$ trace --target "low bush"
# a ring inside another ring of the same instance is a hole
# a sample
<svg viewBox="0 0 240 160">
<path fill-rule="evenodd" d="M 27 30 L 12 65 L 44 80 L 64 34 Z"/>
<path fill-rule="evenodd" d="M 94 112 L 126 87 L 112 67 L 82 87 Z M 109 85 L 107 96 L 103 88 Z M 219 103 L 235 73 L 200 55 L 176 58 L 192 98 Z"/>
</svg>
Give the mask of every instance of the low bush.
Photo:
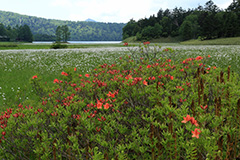
<svg viewBox="0 0 240 160">
<path fill-rule="evenodd" d="M 52 49 L 64 49 L 69 47 L 65 44 L 62 44 L 58 42 L 57 43 L 53 43 L 50 47 Z"/>
<path fill-rule="evenodd" d="M 83 75 L 79 75 L 77 68 L 62 71 L 62 78 L 53 80 L 56 85 L 52 88 L 41 82 L 40 78 L 36 75 L 31 78 L 32 87 L 41 99 L 37 102 L 26 104 L 19 104 L 17 109 L 8 109 L 0 116 L 1 128 L 0 158 L 11 159 L 93 159 L 97 160 L 106 159 L 198 159 L 235 159 L 240 158 L 240 93 L 239 76 L 230 70 L 230 66 L 224 71 L 215 67 L 207 67 L 207 60 L 212 57 L 196 57 L 180 60 L 169 59 L 175 54 L 171 48 L 157 51 L 163 55 L 158 58 L 149 55 L 151 48 L 143 46 L 141 56 L 130 57 L 126 56 L 111 64 L 102 64 L 90 72 Z M 150 56 L 151 60 L 145 58 Z M 138 51 L 132 54 L 137 55 Z"/>
</svg>

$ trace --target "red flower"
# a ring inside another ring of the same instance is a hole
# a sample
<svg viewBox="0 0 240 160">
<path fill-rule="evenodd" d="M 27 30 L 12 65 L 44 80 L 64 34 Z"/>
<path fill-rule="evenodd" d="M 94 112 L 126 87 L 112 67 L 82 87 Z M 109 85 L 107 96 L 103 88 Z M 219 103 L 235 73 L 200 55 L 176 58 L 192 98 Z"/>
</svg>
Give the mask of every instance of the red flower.
<svg viewBox="0 0 240 160">
<path fill-rule="evenodd" d="M 76 71 L 76 67 L 75 66 L 74 71 Z"/>
<path fill-rule="evenodd" d="M 148 40 L 147 42 L 143 42 L 144 46 L 145 45 L 151 44 L 150 43 Z"/>
<path fill-rule="evenodd" d="M 186 115 L 188 116 L 182 118 L 185 120 L 181 121 L 182 123 L 186 123 L 191 120 L 192 116 L 191 118 L 190 115 Z"/>
<path fill-rule="evenodd" d="M 204 110 L 208 107 L 208 105 L 204 106 L 203 108 L 202 104 L 200 107 Z"/>
<path fill-rule="evenodd" d="M 151 68 L 151 65 L 148 65 L 147 68 Z"/>
<path fill-rule="evenodd" d="M 173 80 L 174 78 L 175 77 L 171 76 L 170 79 Z"/>
<path fill-rule="evenodd" d="M 3 130 L 2 135 L 5 136 L 6 132 L 4 131 Z"/>
<path fill-rule="evenodd" d="M 109 90 L 109 94 L 106 95 L 109 97 L 110 97 L 114 98 L 115 96 L 115 94 L 112 94 Z"/>
<path fill-rule="evenodd" d="M 56 79 L 52 82 L 55 83 L 59 83 L 59 81 L 60 80 Z"/>
<path fill-rule="evenodd" d="M 145 79 L 143 82 L 144 85 L 148 85 Z"/>
<path fill-rule="evenodd" d="M 194 118 L 195 117 L 191 117 L 191 120 L 190 121 L 193 125 L 198 126 L 199 126 L 197 122 Z"/>
<path fill-rule="evenodd" d="M 35 75 L 31 78 L 34 79 L 38 78 L 37 77 L 37 75 Z"/>
<path fill-rule="evenodd" d="M 99 130 L 97 126 L 96 129 L 98 133 L 101 129 L 100 127 Z"/>
<path fill-rule="evenodd" d="M 86 78 L 87 77 L 91 76 L 89 74 L 85 74 Z"/>
<path fill-rule="evenodd" d="M 187 123 L 189 120 L 193 125 L 198 126 L 198 124 L 196 120 L 195 121 L 194 117 L 192 117 L 189 115 L 185 116 L 187 117 L 183 117 L 184 121 L 183 119 L 182 123 Z"/>
<path fill-rule="evenodd" d="M 208 55 L 209 58 L 212 56 Z"/>
<path fill-rule="evenodd" d="M 122 45 L 127 46 L 128 46 L 128 43 L 127 42 Z"/>
<path fill-rule="evenodd" d="M 65 76 L 67 76 L 69 75 L 65 72 L 60 73 Z"/>
<path fill-rule="evenodd" d="M 196 60 L 200 60 L 204 58 L 200 56 L 199 56 L 194 59 Z"/>
<path fill-rule="evenodd" d="M 99 100 L 97 103 L 97 109 L 102 109 L 102 106 L 103 102 L 102 104 Z"/>
<path fill-rule="evenodd" d="M 193 135 L 191 136 L 194 137 L 199 138 L 199 134 L 201 133 L 200 129 L 196 128 L 195 129 L 194 131 L 191 131 Z"/>
<path fill-rule="evenodd" d="M 107 102 L 104 106 L 104 109 L 108 109 L 109 108 L 109 104 Z"/>
</svg>

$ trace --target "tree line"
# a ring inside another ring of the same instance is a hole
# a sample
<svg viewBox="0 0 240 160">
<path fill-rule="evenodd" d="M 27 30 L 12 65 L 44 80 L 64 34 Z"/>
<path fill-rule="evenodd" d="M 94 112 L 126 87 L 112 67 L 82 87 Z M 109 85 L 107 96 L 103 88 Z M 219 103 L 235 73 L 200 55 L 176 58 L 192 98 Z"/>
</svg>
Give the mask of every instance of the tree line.
<svg viewBox="0 0 240 160">
<path fill-rule="evenodd" d="M 163 37 L 181 37 L 182 40 L 196 39 L 198 38 L 202 40 L 208 39 L 212 39 L 224 37 L 233 37 L 240 36 L 240 1 L 233 0 L 226 10 L 221 9 L 211 0 L 206 2 L 204 6 L 198 6 L 197 8 L 185 10 L 177 7 L 172 10 L 167 9 L 165 10 L 160 9 L 157 14 L 158 15 L 153 15 L 148 18 L 141 19 L 137 21 L 131 19 L 123 29 L 123 40 L 129 37 L 136 36 L 137 40 L 149 40 L 158 38 Z"/>
<path fill-rule="evenodd" d="M 9 26 L 5 27 L 1 22 L 0 25 L 0 41 L 15 41 L 32 42 L 33 40 L 33 35 L 28 25 L 18 26 L 18 25 L 14 27 Z"/>
<path fill-rule="evenodd" d="M 10 12 L 0 11 L 0 22 L 4 24 L 4 26 L 10 26 L 12 27 L 18 25 L 20 26 L 25 24 L 29 26 L 33 34 L 34 40 L 37 41 L 41 41 L 45 40 L 47 41 L 52 40 L 53 42 L 56 38 L 56 35 L 55 35 L 57 27 L 67 25 L 69 29 L 70 35 L 70 39 L 68 40 L 77 41 L 114 41 L 118 41 L 122 40 L 122 28 L 127 24 L 123 23 L 110 23 L 96 22 L 74 21 L 66 21 L 50 19 L 41 18 L 30 16 L 21 15 L 16 13 Z"/>
</svg>

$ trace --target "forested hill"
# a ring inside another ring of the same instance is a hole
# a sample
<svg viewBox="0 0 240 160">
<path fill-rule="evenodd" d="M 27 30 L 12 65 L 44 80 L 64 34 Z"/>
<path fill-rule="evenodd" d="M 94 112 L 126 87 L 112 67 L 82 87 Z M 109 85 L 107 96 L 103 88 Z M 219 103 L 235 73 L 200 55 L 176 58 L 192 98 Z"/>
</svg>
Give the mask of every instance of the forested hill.
<svg viewBox="0 0 240 160">
<path fill-rule="evenodd" d="M 69 29 L 71 35 L 70 40 L 79 41 L 77 40 L 86 41 L 109 41 L 122 40 L 122 28 L 126 25 L 123 23 L 111 23 L 93 22 L 77 21 L 79 22 L 71 21 L 67 21 L 48 19 L 35 17 L 33 16 L 28 16 L 15 13 L 12 12 L 0 11 L 0 23 L 7 27 L 8 26 L 15 27 L 16 25 L 20 26 L 26 24 L 29 26 L 33 34 L 34 38 L 34 40 L 44 40 L 44 37 L 55 37 L 56 28 L 62 25 L 66 25 L 70 28 Z"/>
<path fill-rule="evenodd" d="M 210 0 L 203 6 L 195 6 L 198 8 L 185 10 L 182 8 L 166 9 L 164 10 L 160 9 L 156 15 L 157 16 L 153 15 L 148 18 L 141 19 L 137 21 L 131 19 L 123 29 L 123 39 L 130 37 L 136 36 L 136 40 L 147 40 L 156 39 L 164 37 L 179 37 L 183 40 L 195 39 L 199 39 L 203 40 L 208 39 L 212 39 L 230 37 L 236 37 L 240 36 L 240 1 L 233 0 L 233 1 L 225 10 L 221 9 Z"/>
</svg>

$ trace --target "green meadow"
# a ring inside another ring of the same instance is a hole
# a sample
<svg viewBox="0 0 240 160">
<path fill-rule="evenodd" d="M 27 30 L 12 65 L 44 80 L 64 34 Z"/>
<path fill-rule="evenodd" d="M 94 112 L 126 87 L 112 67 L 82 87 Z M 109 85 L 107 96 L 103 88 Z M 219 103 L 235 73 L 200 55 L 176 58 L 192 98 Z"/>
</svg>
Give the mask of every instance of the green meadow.
<svg viewBox="0 0 240 160">
<path fill-rule="evenodd" d="M 58 49 L 28 49 L 0 50 L 0 83 L 1 129 L 2 139 L 0 139 L 0 158 L 41 159 L 161 159 L 204 159 L 239 158 L 239 129 L 240 104 L 239 93 L 240 56 L 239 52 L 240 46 L 234 45 L 182 45 L 174 43 L 143 45 L 139 47 L 136 42 L 124 47 L 123 44 L 103 46 L 97 45 L 78 48 Z"/>
<path fill-rule="evenodd" d="M 29 79 L 34 75 L 38 75 L 44 82 L 51 84 L 55 78 L 59 77 L 61 72 L 69 68 L 76 68 L 83 73 L 86 73 L 98 65 L 106 63 L 111 64 L 121 57 L 126 54 L 130 54 L 129 49 L 132 47 L 122 47 L 122 44 L 91 45 L 89 44 L 81 45 L 82 49 L 64 49 L 60 50 L 46 49 L 41 50 L 41 45 L 28 44 L 25 46 L 37 46 L 38 49 L 4 50 L 0 50 L 0 73 L 1 77 L 0 82 L 0 105 L 2 108 L 11 107 L 28 99 L 33 97 L 29 83 Z M 215 46 L 211 45 L 207 46 L 193 45 L 190 46 L 186 45 L 181 45 L 174 43 L 160 44 L 162 49 L 170 47 L 175 50 L 175 55 L 173 58 L 181 60 L 185 58 L 211 55 L 209 65 L 219 67 L 224 69 L 230 66 L 232 70 L 238 73 L 240 72 L 240 54 L 239 52 L 240 46 L 230 45 Z M 131 46 L 138 46 L 134 42 Z M 49 46 L 43 44 L 42 47 Z M 74 47 L 79 47 L 79 44 Z"/>
</svg>

